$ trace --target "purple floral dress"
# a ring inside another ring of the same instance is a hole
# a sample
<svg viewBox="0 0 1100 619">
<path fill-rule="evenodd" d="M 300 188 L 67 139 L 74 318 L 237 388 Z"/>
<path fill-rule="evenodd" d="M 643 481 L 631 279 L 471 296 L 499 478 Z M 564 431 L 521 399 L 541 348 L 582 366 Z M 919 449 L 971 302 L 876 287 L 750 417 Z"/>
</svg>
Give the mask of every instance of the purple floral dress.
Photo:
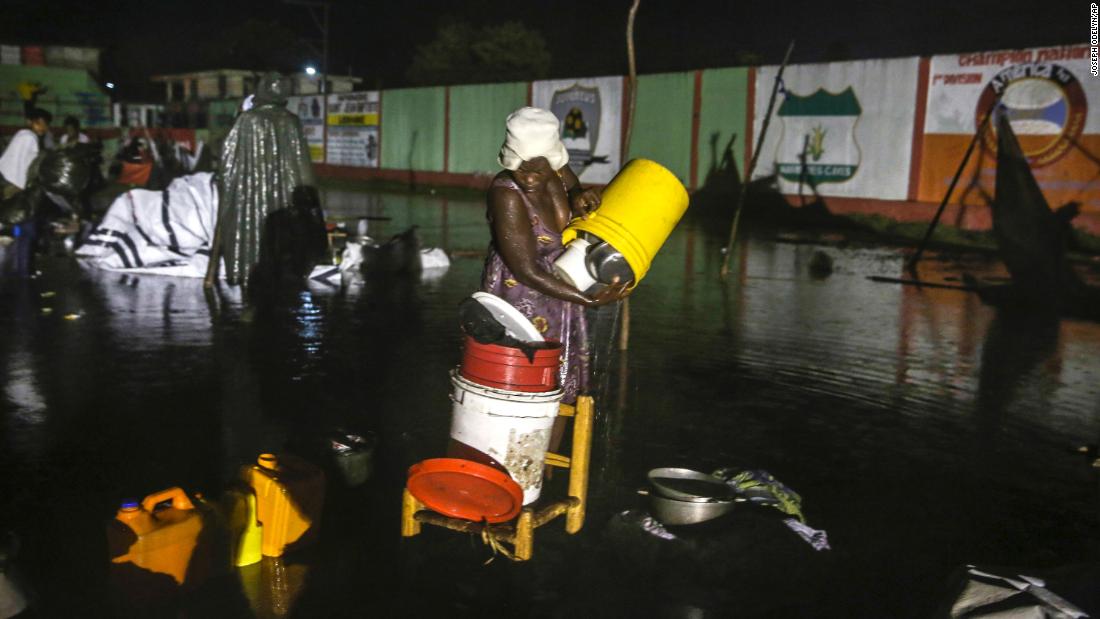
<svg viewBox="0 0 1100 619">
<path fill-rule="evenodd" d="M 546 340 L 561 341 L 563 348 L 559 379 L 564 391 L 563 403 L 574 403 L 578 393 L 587 393 L 589 376 L 589 354 L 587 342 L 587 325 L 583 306 L 548 296 L 520 283 L 505 263 L 498 251 L 494 239 L 491 243 L 482 278 L 481 289 L 504 299 L 526 316 Z M 497 177 L 490 187 L 504 187 L 517 192 L 522 197 L 538 246 L 537 264 L 548 272 L 553 272 L 553 263 L 564 251 L 561 235 L 543 223 L 525 194 L 510 178 Z M 492 228 L 492 216 L 489 212 L 486 216 Z"/>
</svg>

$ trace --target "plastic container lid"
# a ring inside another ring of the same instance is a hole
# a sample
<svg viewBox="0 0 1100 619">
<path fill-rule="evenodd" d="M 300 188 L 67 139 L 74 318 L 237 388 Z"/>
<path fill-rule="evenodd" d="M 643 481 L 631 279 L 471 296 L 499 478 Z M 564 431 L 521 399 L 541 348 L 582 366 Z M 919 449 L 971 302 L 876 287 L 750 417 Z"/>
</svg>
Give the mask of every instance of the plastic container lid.
<svg viewBox="0 0 1100 619">
<path fill-rule="evenodd" d="M 452 458 L 437 458 L 424 461 L 410 467 L 408 475 L 407 488 L 414 497 L 430 509 L 447 516 L 478 522 L 499 523 L 511 520 L 519 513 L 523 502 L 523 489 L 505 473 L 486 465 L 467 460 Z"/>
<path fill-rule="evenodd" d="M 477 292 L 471 296 L 488 309 L 493 316 L 505 328 L 506 334 L 521 341 L 536 342 L 544 341 L 543 337 L 534 325 L 518 310 L 506 301 L 490 293 L 484 292 Z"/>
</svg>

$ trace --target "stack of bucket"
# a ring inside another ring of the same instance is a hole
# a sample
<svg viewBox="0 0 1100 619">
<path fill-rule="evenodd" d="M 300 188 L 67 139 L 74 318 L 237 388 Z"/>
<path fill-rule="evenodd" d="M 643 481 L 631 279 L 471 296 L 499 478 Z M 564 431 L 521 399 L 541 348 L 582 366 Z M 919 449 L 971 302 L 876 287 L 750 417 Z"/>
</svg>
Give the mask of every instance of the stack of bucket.
<svg viewBox="0 0 1100 619">
<path fill-rule="evenodd" d="M 476 293 L 475 298 L 492 311 L 511 336 L 535 344 L 531 357 L 521 349 L 492 343 L 481 343 L 467 335 L 462 363 L 451 375 L 452 391 L 452 415 L 450 456 L 473 460 L 505 471 L 523 489 L 523 505 L 536 501 L 541 493 L 543 467 L 552 429 L 563 393 L 559 386 L 561 344 L 554 342 L 544 342 L 523 315 L 502 300 L 486 293 Z"/>
</svg>

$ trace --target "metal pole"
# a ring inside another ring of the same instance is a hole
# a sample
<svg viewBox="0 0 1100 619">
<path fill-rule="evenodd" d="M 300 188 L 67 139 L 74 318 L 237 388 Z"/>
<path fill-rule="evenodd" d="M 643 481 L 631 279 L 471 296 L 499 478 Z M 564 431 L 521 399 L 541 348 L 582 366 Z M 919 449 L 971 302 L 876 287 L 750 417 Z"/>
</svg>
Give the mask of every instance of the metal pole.
<svg viewBox="0 0 1100 619">
<path fill-rule="evenodd" d="M 321 161 L 327 164 L 327 129 L 328 107 L 328 93 L 327 82 L 329 54 L 329 15 L 330 3 L 324 2 L 323 37 L 323 52 L 322 71 L 321 90 L 323 99 L 322 104 L 322 156 Z"/>
</svg>

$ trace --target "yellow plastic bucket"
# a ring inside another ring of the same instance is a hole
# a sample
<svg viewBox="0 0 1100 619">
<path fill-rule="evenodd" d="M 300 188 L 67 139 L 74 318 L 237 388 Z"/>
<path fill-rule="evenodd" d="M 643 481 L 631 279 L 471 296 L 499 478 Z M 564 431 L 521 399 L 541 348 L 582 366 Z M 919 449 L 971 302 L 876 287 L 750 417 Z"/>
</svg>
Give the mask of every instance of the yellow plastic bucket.
<svg viewBox="0 0 1100 619">
<path fill-rule="evenodd" d="M 574 219 L 563 232 L 563 242 L 567 243 L 576 238 L 578 232 L 587 232 L 607 242 L 621 253 L 634 272 L 634 285 L 641 281 L 648 271 L 654 258 L 688 207 L 689 199 L 688 192 L 674 174 L 656 162 L 645 159 L 633 159 L 603 189 L 600 207 L 585 219 Z"/>
</svg>

